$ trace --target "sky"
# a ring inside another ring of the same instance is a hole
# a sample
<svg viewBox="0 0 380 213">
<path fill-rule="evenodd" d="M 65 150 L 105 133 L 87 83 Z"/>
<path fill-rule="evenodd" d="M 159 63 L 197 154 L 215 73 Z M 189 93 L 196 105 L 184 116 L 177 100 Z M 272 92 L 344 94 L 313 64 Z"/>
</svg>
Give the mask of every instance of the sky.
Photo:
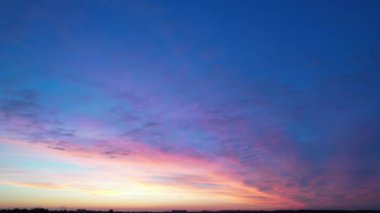
<svg viewBox="0 0 380 213">
<path fill-rule="evenodd" d="M 58 209 L 170 210 L 175 209 L 199 210 L 244 209 L 380 209 L 380 58 L 380 1 L 353 1 L 321 0 L 315 1 L 277 0 L 263 1 L 183 0 L 137 1 L 61 0 L 53 1 L 1 0 L 0 5 L 0 208 L 29 208 L 40 207 Z"/>
</svg>

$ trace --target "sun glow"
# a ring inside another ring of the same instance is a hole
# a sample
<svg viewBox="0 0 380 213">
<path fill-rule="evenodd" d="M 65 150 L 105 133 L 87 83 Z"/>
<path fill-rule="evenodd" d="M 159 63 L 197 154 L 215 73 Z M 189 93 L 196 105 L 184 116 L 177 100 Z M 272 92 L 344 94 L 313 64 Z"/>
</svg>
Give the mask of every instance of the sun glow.
<svg viewBox="0 0 380 213">
<path fill-rule="evenodd" d="M 42 200 L 46 206 L 53 208 L 69 205 L 79 207 L 103 208 L 107 206 L 123 209 L 141 209 L 148 208 L 169 209 L 174 207 L 195 209 L 232 208 L 232 204 L 239 204 L 247 208 L 258 206 L 267 206 L 279 205 L 286 200 L 263 193 L 253 187 L 248 187 L 234 179 L 232 175 L 221 173 L 222 165 L 198 159 L 186 158 L 181 158 L 177 156 L 167 156 L 157 150 L 141 148 L 139 154 L 122 157 L 111 158 L 95 149 L 89 149 L 84 151 L 77 147 L 73 147 L 70 151 L 51 148 L 42 143 L 31 144 L 18 140 L 3 139 L 2 158 L 10 160 L 15 163 L 20 162 L 20 167 L 6 168 L 2 175 L 0 184 L 2 188 L 13 189 L 17 192 L 21 190 L 41 192 L 39 197 L 27 197 L 28 203 L 39 203 L 36 199 Z M 2 201 L 2 205 L 10 205 L 16 201 L 9 197 Z M 248 198 L 250 197 L 271 198 L 270 205 L 263 199 L 257 200 Z M 61 201 L 57 207 L 57 199 Z M 23 171 L 22 168 L 32 168 Z M 0 192 L 5 193 L 6 189 Z"/>
</svg>

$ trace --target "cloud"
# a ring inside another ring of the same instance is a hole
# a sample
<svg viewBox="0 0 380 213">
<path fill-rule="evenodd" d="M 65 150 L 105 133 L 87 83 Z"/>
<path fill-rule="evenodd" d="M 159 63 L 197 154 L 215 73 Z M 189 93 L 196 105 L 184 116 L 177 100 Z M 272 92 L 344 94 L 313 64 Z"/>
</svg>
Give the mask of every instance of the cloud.
<svg viewBox="0 0 380 213">
<path fill-rule="evenodd" d="M 66 187 L 62 185 L 52 183 L 44 182 L 1 182 L 0 184 L 3 185 L 8 185 L 20 187 L 29 187 L 34 188 L 49 189 L 53 190 L 60 189 L 65 189 Z"/>
</svg>

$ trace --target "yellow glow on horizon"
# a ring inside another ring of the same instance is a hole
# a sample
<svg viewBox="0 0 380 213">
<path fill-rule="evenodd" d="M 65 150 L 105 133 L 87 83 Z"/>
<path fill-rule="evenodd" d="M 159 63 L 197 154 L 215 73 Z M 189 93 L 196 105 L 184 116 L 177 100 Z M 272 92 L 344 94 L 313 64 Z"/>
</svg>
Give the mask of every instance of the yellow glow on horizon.
<svg viewBox="0 0 380 213">
<path fill-rule="evenodd" d="M 83 151 L 74 147 L 71 151 L 64 151 L 52 149 L 42 144 L 31 144 L 26 142 L 1 139 L 8 148 L 7 157 L 12 158 L 12 162 L 20 161 L 30 163 L 33 169 L 3 167 L 4 172 L 0 175 L 0 196 L 6 198 L 0 200 L 0 207 L 4 208 L 13 207 L 24 207 L 31 208 L 36 207 L 57 208 L 64 207 L 68 208 L 115 209 L 126 209 L 155 210 L 164 209 L 168 210 L 177 208 L 193 210 L 210 209 L 236 209 L 236 205 L 241 209 L 272 209 L 279 206 L 299 205 L 291 201 L 262 192 L 253 187 L 248 187 L 232 176 L 221 172 L 220 165 L 215 162 L 205 162 L 198 159 L 184 158 L 177 156 L 167 156 L 157 151 L 142 147 L 141 154 L 129 156 L 122 158 L 108 158 L 95 151 Z M 249 196 L 267 198 L 262 200 L 255 200 Z"/>
</svg>

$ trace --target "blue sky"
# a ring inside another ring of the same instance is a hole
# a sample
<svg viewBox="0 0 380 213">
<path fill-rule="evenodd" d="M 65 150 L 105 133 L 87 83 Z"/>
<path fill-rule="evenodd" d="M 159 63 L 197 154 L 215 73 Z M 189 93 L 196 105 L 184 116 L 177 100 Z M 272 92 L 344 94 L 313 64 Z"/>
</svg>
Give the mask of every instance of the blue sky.
<svg viewBox="0 0 380 213">
<path fill-rule="evenodd" d="M 379 209 L 380 189 L 380 130 L 380 76 L 379 72 L 380 4 L 376 1 L 1 1 L 0 7 L 0 151 L 7 154 L 1 156 L 0 195 L 13 190 L 13 200 L 0 201 L 0 207 L 13 207 L 17 203 L 25 207 L 42 206 L 53 208 L 68 207 L 138 209 L 248 209 L 315 208 Z M 70 195 L 79 198 L 74 200 L 42 196 L 39 189 L 64 197 Z M 35 203 L 23 201 L 23 191 L 41 196 Z M 18 153 L 27 153 L 29 164 Z M 109 182 L 103 182 L 97 176 L 107 176 Z M 124 204 L 128 196 L 135 197 L 130 203 Z M 41 163 L 41 152 L 46 160 L 47 164 Z M 124 180 L 133 180 L 125 186 Z M 90 201 L 99 200 L 95 206 Z"/>
</svg>

